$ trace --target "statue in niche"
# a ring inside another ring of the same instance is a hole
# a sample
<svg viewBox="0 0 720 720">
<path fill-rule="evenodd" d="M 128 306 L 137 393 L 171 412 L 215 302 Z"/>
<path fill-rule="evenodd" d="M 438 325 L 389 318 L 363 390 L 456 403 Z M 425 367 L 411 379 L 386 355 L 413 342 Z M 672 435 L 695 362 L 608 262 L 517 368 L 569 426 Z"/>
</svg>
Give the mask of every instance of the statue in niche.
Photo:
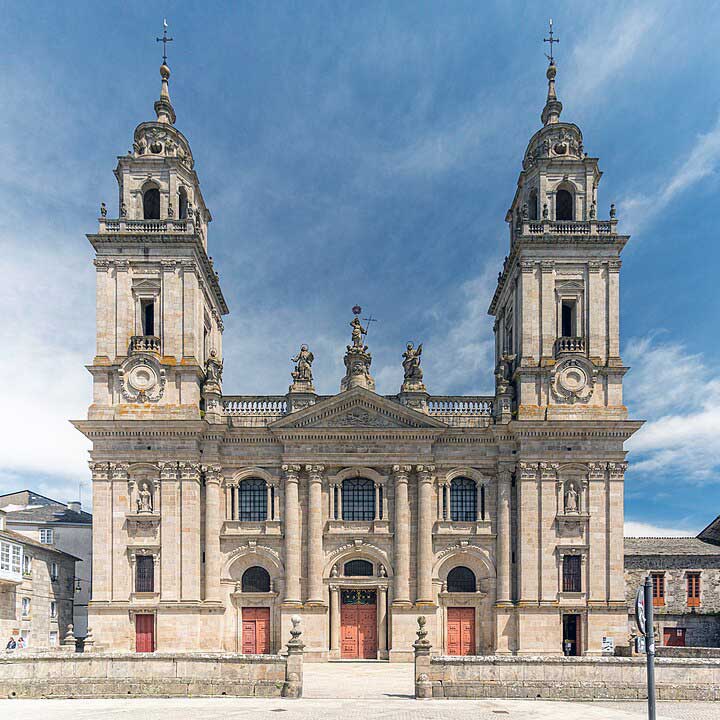
<svg viewBox="0 0 720 720">
<path fill-rule="evenodd" d="M 206 384 L 211 383 L 220 384 L 222 379 L 223 363 L 217 359 L 217 353 L 215 349 L 210 350 L 210 356 L 206 362 Z"/>
<path fill-rule="evenodd" d="M 338 577 L 339 572 L 338 569 L 338 565 L 336 564 L 335 563 L 332 567 L 330 575 L 332 577 Z"/>
<path fill-rule="evenodd" d="M 378 576 L 382 578 L 388 577 L 387 576 L 387 572 L 385 566 L 381 563 L 378 568 Z"/>
<path fill-rule="evenodd" d="M 290 374 L 295 382 L 304 382 L 311 383 L 313 379 L 312 372 L 312 364 L 314 360 L 314 355 L 304 343 L 295 357 L 291 358 L 291 362 L 296 363 L 295 370 Z"/>
<path fill-rule="evenodd" d="M 575 488 L 575 484 L 571 482 L 568 486 L 565 497 L 565 513 L 576 513 L 579 511 L 578 504 L 578 494 Z"/>
<path fill-rule="evenodd" d="M 351 336 L 352 342 L 352 347 L 357 348 L 364 348 L 364 336 L 367 335 L 367 330 L 361 324 L 360 320 L 356 315 L 350 323 L 352 330 Z"/>
<path fill-rule="evenodd" d="M 139 489 L 136 503 L 138 514 L 148 514 L 153 512 L 153 506 L 152 495 L 147 482 L 143 482 Z"/>
</svg>

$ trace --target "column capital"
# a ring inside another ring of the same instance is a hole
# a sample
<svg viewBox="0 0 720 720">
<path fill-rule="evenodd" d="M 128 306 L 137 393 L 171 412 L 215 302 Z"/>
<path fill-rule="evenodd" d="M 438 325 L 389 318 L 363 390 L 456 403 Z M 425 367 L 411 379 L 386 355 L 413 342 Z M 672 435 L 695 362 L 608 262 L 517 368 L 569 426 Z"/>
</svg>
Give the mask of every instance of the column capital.
<svg viewBox="0 0 720 720">
<path fill-rule="evenodd" d="M 99 463 L 90 462 L 89 465 L 92 475 L 92 481 L 106 481 L 110 479 L 110 464 L 105 462 Z"/>
<path fill-rule="evenodd" d="M 619 273 L 621 268 L 622 262 L 620 259 L 611 259 L 608 264 L 608 268 L 609 272 Z"/>
<path fill-rule="evenodd" d="M 409 475 L 412 470 L 412 465 L 402 465 L 398 464 L 392 466 L 392 473 L 395 479 L 395 483 L 402 482 L 407 483 Z"/>
<path fill-rule="evenodd" d="M 179 462 L 178 467 L 180 474 L 182 480 L 200 480 L 200 475 L 201 467 L 199 463 L 193 463 Z"/>
<path fill-rule="evenodd" d="M 110 472 L 113 480 L 126 480 L 128 477 L 128 471 L 129 467 L 128 463 L 109 463 Z"/>
<path fill-rule="evenodd" d="M 588 464 L 589 471 L 588 474 L 588 479 L 592 481 L 601 481 L 605 479 L 606 463 L 600 463 L 592 462 Z"/>
<path fill-rule="evenodd" d="M 498 470 L 497 475 L 498 481 L 504 483 L 510 483 L 512 479 L 512 470 L 506 467 L 502 467 Z"/>
<path fill-rule="evenodd" d="M 323 465 L 313 465 L 309 464 L 305 466 L 305 470 L 308 474 L 309 480 L 312 482 L 321 482 L 325 468 Z"/>
<path fill-rule="evenodd" d="M 520 462 L 518 466 L 520 473 L 520 480 L 533 480 L 537 478 L 538 470 L 538 463 L 534 463 Z"/>
<path fill-rule="evenodd" d="M 435 465 L 417 465 L 416 470 L 422 482 L 431 482 L 433 478 L 435 471 Z"/>
<path fill-rule="evenodd" d="M 177 478 L 178 472 L 178 463 L 174 462 L 161 462 L 158 463 L 160 470 L 160 476 L 161 480 L 172 480 Z"/>
<path fill-rule="evenodd" d="M 554 260 L 542 260 L 540 264 L 541 264 L 541 269 L 543 273 L 548 273 L 553 272 L 555 268 L 555 264 Z"/>
<path fill-rule="evenodd" d="M 610 480 L 623 480 L 625 472 L 629 464 L 625 462 L 608 462 L 608 468 Z"/>
<path fill-rule="evenodd" d="M 299 475 L 301 471 L 301 466 L 293 464 L 286 464 L 282 466 L 282 470 L 285 475 L 286 482 L 292 482 L 297 483 L 299 480 Z"/>
<path fill-rule="evenodd" d="M 541 462 L 540 464 L 541 480 L 553 480 L 557 478 L 559 467 L 559 463 L 551 463 Z"/>
<path fill-rule="evenodd" d="M 221 475 L 222 467 L 219 465 L 204 465 L 200 468 L 205 475 L 205 479 L 206 483 L 212 483 L 219 484 L 222 480 L 222 473 Z"/>
</svg>

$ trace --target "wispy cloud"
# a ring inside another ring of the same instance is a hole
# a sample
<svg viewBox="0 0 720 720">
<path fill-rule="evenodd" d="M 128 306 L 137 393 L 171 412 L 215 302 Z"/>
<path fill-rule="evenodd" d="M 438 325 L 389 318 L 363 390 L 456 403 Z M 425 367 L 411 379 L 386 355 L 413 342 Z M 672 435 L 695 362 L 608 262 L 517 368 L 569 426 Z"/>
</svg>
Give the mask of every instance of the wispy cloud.
<svg viewBox="0 0 720 720">
<path fill-rule="evenodd" d="M 654 338 L 644 338 L 629 343 L 625 351 L 625 358 L 633 368 L 627 380 L 627 401 L 633 415 L 644 417 L 649 421 L 627 444 L 635 458 L 631 468 L 634 473 L 661 473 L 689 481 L 704 482 L 720 479 L 720 374 L 705 362 L 703 355 L 690 353 L 681 343 L 663 343 Z"/>
<path fill-rule="evenodd" d="M 632 195 L 624 199 L 621 204 L 625 231 L 634 233 L 653 220 L 656 215 L 666 209 L 668 205 L 684 192 L 702 180 L 715 173 L 720 162 L 720 113 L 709 131 L 700 135 L 693 140 L 693 146 L 685 160 L 680 162 L 664 183 L 659 184 L 657 193 Z"/>
<path fill-rule="evenodd" d="M 695 529 L 682 529 L 675 527 L 670 527 L 660 526 L 644 522 L 630 520 L 626 520 L 624 526 L 624 533 L 625 537 L 681 537 L 696 536 L 699 530 Z"/>
</svg>

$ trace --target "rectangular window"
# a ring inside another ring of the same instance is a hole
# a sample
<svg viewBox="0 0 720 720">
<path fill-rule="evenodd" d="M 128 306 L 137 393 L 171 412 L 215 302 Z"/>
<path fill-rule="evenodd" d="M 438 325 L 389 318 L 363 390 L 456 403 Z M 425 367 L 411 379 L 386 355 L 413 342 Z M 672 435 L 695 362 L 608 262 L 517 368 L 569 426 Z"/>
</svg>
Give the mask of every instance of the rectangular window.
<svg viewBox="0 0 720 720">
<path fill-rule="evenodd" d="M 49 646 L 54 647 L 58 645 L 58 632 L 56 631 L 50 631 L 49 636 Z"/>
<path fill-rule="evenodd" d="M 576 305 L 575 301 L 569 300 L 563 300 L 561 306 L 561 337 L 573 337 L 577 336 L 576 325 Z"/>
<path fill-rule="evenodd" d="M 56 562 L 52 562 L 51 565 L 50 573 L 50 577 L 52 581 L 56 581 L 58 578 L 58 565 Z"/>
<path fill-rule="evenodd" d="M 687 572 L 687 607 L 700 607 L 700 572 Z"/>
<path fill-rule="evenodd" d="M 581 557 L 578 555 L 567 555 L 563 557 L 563 592 L 572 592 L 577 593 L 582 592 L 581 577 Z"/>
<path fill-rule="evenodd" d="M 653 602 L 653 606 L 657 607 L 665 605 L 665 579 L 663 573 L 652 573 L 651 576 L 652 580 Z"/>
<path fill-rule="evenodd" d="M 56 601 L 51 601 L 50 604 L 50 617 L 53 618 L 57 618 L 57 605 Z"/>
<path fill-rule="evenodd" d="M 32 557 L 26 554 L 23 557 L 23 574 L 30 575 L 32 574 L 32 565 L 31 561 Z"/>
<path fill-rule="evenodd" d="M 154 560 L 152 556 L 146 555 L 138 555 L 136 558 L 136 592 L 140 593 L 147 592 L 154 592 Z"/>
<path fill-rule="evenodd" d="M 53 529 L 40 529 L 40 542 L 44 544 L 52 544 L 54 541 L 54 533 Z"/>
<path fill-rule="evenodd" d="M 24 597 L 22 600 L 22 617 L 26 618 L 30 616 L 30 598 Z"/>
<path fill-rule="evenodd" d="M 10 571 L 11 555 L 11 547 L 10 543 L 2 542 L 0 545 L 0 570 Z"/>
<path fill-rule="evenodd" d="M 11 571 L 19 574 L 21 573 L 22 563 L 22 547 L 19 545 L 12 545 L 11 562 Z"/>
<path fill-rule="evenodd" d="M 145 336 L 155 336 L 155 303 L 153 299 L 141 299 L 141 312 L 142 334 Z"/>
</svg>

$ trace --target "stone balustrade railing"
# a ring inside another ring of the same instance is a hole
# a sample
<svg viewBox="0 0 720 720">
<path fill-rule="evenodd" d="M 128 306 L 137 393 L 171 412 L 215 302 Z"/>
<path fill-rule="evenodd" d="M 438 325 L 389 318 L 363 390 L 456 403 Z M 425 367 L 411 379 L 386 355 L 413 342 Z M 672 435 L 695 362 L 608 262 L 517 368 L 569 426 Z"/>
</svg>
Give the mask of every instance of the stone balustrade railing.
<svg viewBox="0 0 720 720">
<path fill-rule="evenodd" d="M 555 355 L 571 353 L 585 353 L 585 339 L 582 337 L 570 337 L 566 336 L 558 338 L 555 342 Z"/>
<path fill-rule="evenodd" d="M 601 220 L 575 221 L 558 221 L 545 219 L 541 221 L 523 221 L 519 234 L 524 235 L 543 235 L 547 234 L 568 236 L 577 235 L 607 235 L 616 234 L 617 218 L 605 221 Z"/>
<path fill-rule="evenodd" d="M 493 412 L 493 408 L 494 398 L 490 396 L 430 396 L 428 400 L 428 411 L 430 415 L 439 416 L 447 415 L 476 416 L 492 416 Z"/>
<path fill-rule="evenodd" d="M 142 353 L 160 354 L 160 338 L 156 336 L 149 336 L 132 336 L 130 339 L 129 354 Z"/>
<path fill-rule="evenodd" d="M 281 395 L 277 396 L 224 396 L 222 400 L 223 411 L 227 416 L 248 417 L 277 418 L 283 416 L 287 410 L 287 404 L 286 397 Z"/>
<path fill-rule="evenodd" d="M 99 222 L 99 233 L 122 233 L 126 232 L 140 234 L 163 233 L 190 233 L 194 231 L 194 226 L 192 221 L 188 219 L 174 219 L 170 218 L 162 220 L 158 219 L 154 220 L 129 220 L 124 218 L 116 219 L 109 219 L 100 217 Z"/>
</svg>

